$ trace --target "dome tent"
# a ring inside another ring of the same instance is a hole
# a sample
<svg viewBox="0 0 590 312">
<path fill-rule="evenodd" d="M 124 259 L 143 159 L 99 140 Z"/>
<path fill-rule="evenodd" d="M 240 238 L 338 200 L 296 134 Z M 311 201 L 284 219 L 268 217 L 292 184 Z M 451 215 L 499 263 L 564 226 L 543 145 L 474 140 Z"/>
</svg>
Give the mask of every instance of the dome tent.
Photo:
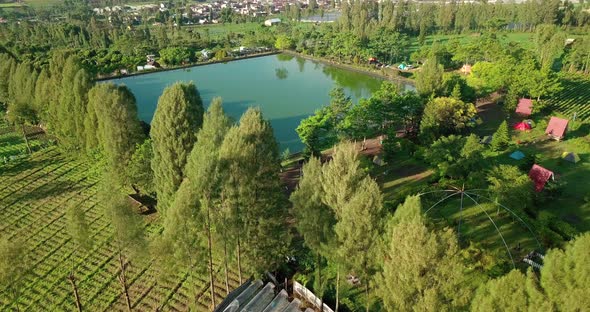
<svg viewBox="0 0 590 312">
<path fill-rule="evenodd" d="M 575 153 L 573 152 L 563 152 L 561 158 L 564 160 L 574 163 L 576 163 L 580 161 L 580 157 Z"/>
</svg>

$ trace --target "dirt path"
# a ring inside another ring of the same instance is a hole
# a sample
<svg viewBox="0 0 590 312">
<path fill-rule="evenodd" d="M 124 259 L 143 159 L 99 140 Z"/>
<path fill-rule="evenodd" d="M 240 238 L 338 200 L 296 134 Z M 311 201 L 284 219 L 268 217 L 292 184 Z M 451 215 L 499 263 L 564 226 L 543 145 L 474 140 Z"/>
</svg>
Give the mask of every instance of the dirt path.
<svg viewBox="0 0 590 312">
<path fill-rule="evenodd" d="M 301 169 L 304 163 L 302 159 L 299 162 L 290 167 L 283 169 L 280 174 L 281 180 L 285 188 L 285 192 L 288 194 L 292 193 L 295 189 L 301 175 Z M 355 143 L 357 149 L 361 155 L 365 155 L 372 159 L 372 157 L 381 153 L 381 147 L 382 149 L 380 138 L 374 138 L 372 139 L 367 139 L 364 144 L 364 150 L 363 147 L 363 142 L 361 141 Z M 325 161 L 329 160 L 333 151 L 330 149 L 322 154 L 322 160 Z"/>
</svg>

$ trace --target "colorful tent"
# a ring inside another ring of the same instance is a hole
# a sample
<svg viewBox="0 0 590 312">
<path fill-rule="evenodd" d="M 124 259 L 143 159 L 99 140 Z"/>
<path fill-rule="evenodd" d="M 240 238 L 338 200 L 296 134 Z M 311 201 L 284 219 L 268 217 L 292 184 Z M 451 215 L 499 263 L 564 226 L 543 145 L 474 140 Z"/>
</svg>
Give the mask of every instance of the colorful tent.
<svg viewBox="0 0 590 312">
<path fill-rule="evenodd" d="M 576 153 L 572 152 L 564 152 L 561 157 L 563 159 L 570 162 L 575 163 L 579 162 L 580 160 L 580 158 Z"/>
<path fill-rule="evenodd" d="M 525 122 L 519 122 L 521 123 L 517 123 L 513 128 L 516 130 L 522 131 L 526 131 L 531 129 L 531 125 Z"/>
<path fill-rule="evenodd" d="M 525 154 L 519 150 L 515 151 L 516 152 L 511 153 L 509 157 L 516 160 L 520 160 L 524 158 L 525 156 Z"/>
<path fill-rule="evenodd" d="M 529 173 L 529 178 L 534 182 L 535 186 L 535 192 L 539 192 L 543 190 L 545 185 L 549 179 L 553 179 L 555 174 L 551 171 L 540 166 L 536 164 L 534 164 L 531 169 Z"/>
<path fill-rule="evenodd" d="M 551 117 L 551 118 L 547 127 L 545 133 L 555 139 L 559 140 L 563 138 L 567 129 L 568 124 L 568 120 L 556 117 Z"/>
<path fill-rule="evenodd" d="M 520 115 L 524 116 L 528 116 L 532 114 L 533 103 L 531 99 L 521 98 L 519 101 L 515 112 Z"/>
</svg>

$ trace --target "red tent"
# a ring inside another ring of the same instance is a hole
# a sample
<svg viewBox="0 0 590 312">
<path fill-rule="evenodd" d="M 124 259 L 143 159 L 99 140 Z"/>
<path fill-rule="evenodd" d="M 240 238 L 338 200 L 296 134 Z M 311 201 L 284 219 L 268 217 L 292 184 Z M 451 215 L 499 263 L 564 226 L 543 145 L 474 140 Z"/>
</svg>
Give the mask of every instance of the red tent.
<svg viewBox="0 0 590 312">
<path fill-rule="evenodd" d="M 549 135 L 555 139 L 559 140 L 563 138 L 565 134 L 568 124 L 568 120 L 556 117 L 551 117 L 551 118 L 547 127 L 545 133 Z"/>
<path fill-rule="evenodd" d="M 529 173 L 529 178 L 534 182 L 535 186 L 535 191 L 538 192 L 542 191 L 545 185 L 549 179 L 553 179 L 554 175 L 555 174 L 551 171 L 540 166 L 536 164 L 534 164 Z"/>
<path fill-rule="evenodd" d="M 519 123 L 518 123 L 513 127 L 515 130 L 524 131 L 529 130 L 531 129 L 531 125 L 525 122 L 521 122 Z"/>
<path fill-rule="evenodd" d="M 528 116 L 532 114 L 533 103 L 531 99 L 521 98 L 519 101 L 515 112 L 520 115 L 524 116 Z"/>
</svg>

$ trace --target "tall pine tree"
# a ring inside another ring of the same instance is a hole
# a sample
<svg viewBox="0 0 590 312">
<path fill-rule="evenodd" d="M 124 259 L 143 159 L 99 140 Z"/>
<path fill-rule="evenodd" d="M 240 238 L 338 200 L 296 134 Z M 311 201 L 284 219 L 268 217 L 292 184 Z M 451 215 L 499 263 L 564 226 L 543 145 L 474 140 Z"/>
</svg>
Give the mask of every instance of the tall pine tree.
<svg viewBox="0 0 590 312">
<path fill-rule="evenodd" d="M 158 209 L 164 214 L 169 206 L 173 196 L 185 175 L 185 167 L 188 156 L 196 141 L 196 134 L 202 125 L 203 115 L 203 107 L 201 98 L 194 84 L 190 83 L 177 83 L 165 89 L 159 100 L 151 125 L 151 134 L 154 157 L 152 161 L 152 168 L 154 172 L 154 183 L 158 199 Z"/>
<path fill-rule="evenodd" d="M 503 121 L 500 125 L 496 132 L 494 133 L 492 138 L 491 145 L 492 149 L 496 151 L 504 150 L 508 145 L 510 141 L 510 139 L 507 122 Z"/>
<path fill-rule="evenodd" d="M 224 199 L 229 204 L 226 208 L 233 217 L 232 226 L 241 226 L 233 233 L 237 243 L 238 263 L 243 259 L 245 264 L 250 270 L 260 273 L 272 268 L 276 268 L 287 253 L 290 240 L 286 224 L 287 212 L 287 205 L 281 185 L 279 176 L 280 168 L 280 159 L 277 145 L 270 123 L 264 120 L 259 110 L 251 108 L 241 117 L 239 127 L 231 129 L 228 133 L 220 151 L 220 157 L 224 165 L 228 170 L 224 185 Z"/>
<path fill-rule="evenodd" d="M 293 205 L 293 210 L 298 231 L 303 236 L 305 244 L 315 253 L 317 258 L 318 286 L 316 293 L 323 300 L 324 284 L 321 273 L 322 257 L 331 253 L 330 243 L 334 240 L 335 234 L 333 229 L 335 222 L 334 212 L 326 205 L 323 202 L 324 193 L 322 187 L 317 187 L 321 185 L 322 173 L 322 165 L 319 159 L 313 157 L 302 168 L 303 174 L 300 180 L 297 188 L 291 195 L 290 200 Z"/>
</svg>

